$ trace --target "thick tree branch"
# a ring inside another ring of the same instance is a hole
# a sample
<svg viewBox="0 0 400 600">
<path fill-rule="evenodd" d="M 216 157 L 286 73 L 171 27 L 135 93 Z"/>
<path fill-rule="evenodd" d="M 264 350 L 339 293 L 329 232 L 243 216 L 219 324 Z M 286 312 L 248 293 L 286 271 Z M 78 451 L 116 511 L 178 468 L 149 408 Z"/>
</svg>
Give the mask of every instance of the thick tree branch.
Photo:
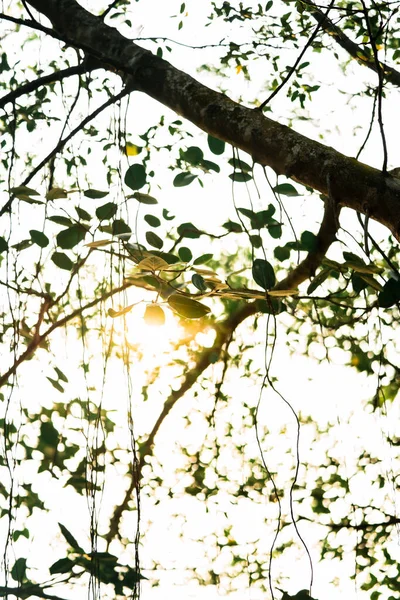
<svg viewBox="0 0 400 600">
<path fill-rule="evenodd" d="M 400 240 L 400 183 L 396 183 L 390 176 L 384 177 L 380 171 L 365 165 L 264 116 L 258 111 L 240 105 L 222 94 L 208 88 L 162 59 L 141 48 L 85 10 L 74 0 L 30 0 L 30 4 L 49 18 L 58 34 L 67 42 L 95 57 L 104 65 L 119 72 L 131 88 L 149 95 L 207 132 L 249 153 L 256 163 L 272 167 L 278 174 L 283 174 L 328 196 L 327 175 L 331 174 L 331 184 L 335 197 L 339 199 L 339 204 L 364 214 L 368 212 L 371 218 L 385 225 Z"/>
</svg>

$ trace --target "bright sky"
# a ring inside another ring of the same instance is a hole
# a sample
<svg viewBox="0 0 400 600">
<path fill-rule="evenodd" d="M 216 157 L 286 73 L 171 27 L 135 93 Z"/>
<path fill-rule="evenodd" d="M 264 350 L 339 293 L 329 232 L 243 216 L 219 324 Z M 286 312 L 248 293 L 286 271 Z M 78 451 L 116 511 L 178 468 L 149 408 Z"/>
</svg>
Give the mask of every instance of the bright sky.
<svg viewBox="0 0 400 600">
<path fill-rule="evenodd" d="M 323 456 L 324 444 L 333 444 L 335 456 L 344 463 L 350 474 L 357 468 L 355 460 L 363 447 L 371 447 L 387 456 L 390 464 L 390 450 L 383 440 L 385 432 L 393 429 L 399 414 L 398 408 L 388 407 L 389 416 L 378 418 L 360 410 L 360 403 L 373 395 L 377 383 L 344 367 L 344 353 L 334 348 L 330 352 L 331 364 L 321 364 L 290 352 L 291 344 L 281 326 L 272 371 L 278 381 L 278 389 L 292 405 L 295 411 L 311 417 L 320 424 L 340 420 L 335 437 L 324 441 L 318 449 L 311 446 L 311 429 L 305 424 L 301 434 L 301 461 L 316 464 Z M 237 539 L 255 538 L 265 518 L 274 519 L 276 506 L 243 502 L 237 507 L 209 504 L 207 514 L 203 503 L 193 498 L 168 499 L 164 489 L 157 489 L 151 498 L 144 495 L 144 523 L 152 522 L 141 554 L 144 567 L 152 561 L 159 561 L 168 569 L 160 574 L 161 586 L 153 589 L 143 585 L 143 598 L 150 600 L 173 598 L 177 600 L 213 600 L 226 594 L 223 589 L 199 587 L 195 581 L 188 581 L 182 565 L 191 564 L 205 570 L 209 565 L 193 539 L 221 528 L 227 509 Z M 348 155 L 355 155 L 363 135 L 352 137 L 353 122 L 362 122 L 367 127 L 371 106 L 371 99 L 360 99 L 356 107 L 346 101 L 337 90 L 349 88 L 350 77 L 344 77 L 334 61 L 328 66 L 324 55 L 316 58 L 318 79 L 328 77 L 330 86 L 325 93 L 322 88 L 310 107 L 320 123 L 320 131 L 329 132 L 329 143 Z M 173 173 L 167 173 L 165 183 L 156 195 L 163 207 L 178 215 L 181 222 L 192 221 L 199 227 L 209 227 L 211 210 L 215 226 L 234 216 L 230 180 L 224 176 L 204 177 L 205 189 L 195 184 L 183 189 L 172 188 Z M 177 480 L 164 456 L 170 456 L 177 462 L 175 440 L 197 447 L 206 433 L 204 421 L 197 415 L 202 407 L 212 408 L 212 397 L 202 394 L 194 398 L 192 389 L 161 429 L 157 439 L 156 455 L 166 466 L 165 481 L 178 490 L 183 489 L 185 479 Z M 78 537 L 87 535 L 88 521 L 86 503 L 67 488 L 62 489 L 62 505 L 58 501 L 58 484 L 47 474 L 41 474 L 40 486 L 47 485 L 53 527 L 41 531 L 41 521 L 36 522 L 43 564 L 49 564 L 57 550 L 51 537 L 60 519 Z M 143 362 L 132 365 L 132 378 L 135 403 L 145 382 L 144 370 L 160 359 L 170 337 L 181 335 L 169 314 L 164 340 L 158 331 L 146 328 L 141 319 L 145 307 L 141 304 L 128 317 L 129 341 L 143 346 Z M 264 392 L 259 415 L 260 430 L 267 427 L 277 446 L 266 457 L 268 467 L 274 471 L 285 459 L 281 448 L 294 447 L 295 427 L 293 415 L 275 393 L 270 390 Z M 132 19 L 138 36 L 149 37 L 156 35 L 177 38 L 177 19 L 169 19 L 169 15 L 179 11 L 180 2 L 149 1 L 132 3 Z M 317 566 L 315 553 L 315 578 L 314 597 L 326 600 L 362 600 L 365 596 L 356 591 L 350 578 L 353 572 L 353 557 L 339 565 L 333 560 L 329 566 Z M 232 402 L 222 413 L 222 419 L 234 422 L 245 397 L 259 398 L 259 382 L 250 382 L 233 369 L 227 380 L 226 392 L 232 394 Z M 159 107 L 153 100 L 137 94 L 132 98 L 127 127 L 133 141 L 155 122 Z M 182 29 L 182 40 L 192 44 L 195 30 L 197 45 L 220 40 L 216 27 L 193 29 L 209 11 L 207 3 L 187 2 L 189 24 Z M 104 390 L 104 407 L 116 409 L 119 421 L 126 417 L 126 391 L 119 366 L 111 361 L 108 381 Z M 273 572 L 278 573 L 281 568 L 291 573 L 287 591 L 293 593 L 308 586 L 309 574 L 306 557 L 293 553 L 293 561 L 283 565 L 277 557 Z M 136 415 L 135 427 L 137 432 L 147 431 L 166 395 L 162 372 L 150 402 L 141 403 Z M 310 202 L 297 199 L 288 199 L 288 209 L 299 228 L 315 229 L 321 210 L 314 208 L 310 218 Z M 199 62 L 205 62 L 208 53 L 199 55 L 194 51 L 179 50 L 170 57 L 173 64 L 194 75 Z M 262 65 L 258 65 L 251 83 L 245 82 L 241 74 L 231 81 L 233 93 L 252 97 L 262 81 Z M 76 358 L 62 336 L 56 336 L 59 363 L 71 379 L 76 371 Z M 113 480 L 111 469 L 102 503 L 102 514 L 106 515 L 116 500 L 115 489 L 122 493 L 120 472 L 115 468 Z M 21 380 L 42 385 L 43 377 L 48 374 L 48 364 L 32 362 L 24 365 Z M 242 586 L 239 592 L 230 594 L 231 600 L 260 600 L 265 597 L 255 588 L 247 587 L 247 574 L 237 576 Z M 264 331 L 262 325 L 252 336 L 257 342 L 253 352 L 254 368 L 264 369 Z M 391 166 L 395 166 L 400 123 L 393 118 L 387 131 Z M 377 131 L 362 158 L 367 163 L 379 167 L 381 163 L 380 140 Z M 55 396 L 50 384 L 32 397 L 31 410 L 43 403 L 50 405 Z M 363 488 L 362 478 L 358 477 L 352 482 L 353 502 L 362 504 L 371 491 Z M 210 545 L 209 561 L 223 572 L 225 558 Z M 301 524 L 301 530 L 311 550 L 317 538 L 315 529 Z M 257 453 L 254 431 L 249 431 L 243 441 L 250 456 Z M 180 521 L 174 521 L 173 515 L 181 510 L 189 516 L 184 528 L 187 537 L 179 538 Z M 252 189 L 255 210 L 271 200 L 261 183 L 261 200 Z M 319 132 L 303 121 L 295 123 L 296 130 L 317 137 Z M 246 191 L 236 187 L 237 206 L 249 206 Z M 196 427 L 186 428 L 184 419 L 188 406 L 192 407 Z M 284 101 L 273 104 L 277 116 L 284 117 L 288 109 Z M 394 113 L 395 96 L 389 98 L 386 113 L 389 119 Z M 29 550 L 37 541 L 22 541 L 22 553 Z M 21 230 L 33 228 L 30 220 L 20 224 Z M 82 380 L 77 373 L 75 390 L 78 395 Z M 329 585 L 334 577 L 340 578 L 339 588 Z M 203 73 L 198 78 L 212 86 L 212 81 Z M 287 428 L 287 436 L 282 443 L 280 431 Z M 120 560 L 130 562 L 133 558 L 127 553 Z M 211 376 L 215 384 L 218 380 L 218 369 Z M 65 513 L 66 495 L 71 512 Z M 302 468 L 300 477 L 307 478 L 307 471 Z M 103 361 L 99 356 L 99 373 Z M 243 337 L 250 334 L 244 327 Z M 125 528 L 132 526 L 128 518 Z M 271 540 L 264 541 L 268 549 Z M 110 443 L 117 441 L 110 435 Z"/>
</svg>

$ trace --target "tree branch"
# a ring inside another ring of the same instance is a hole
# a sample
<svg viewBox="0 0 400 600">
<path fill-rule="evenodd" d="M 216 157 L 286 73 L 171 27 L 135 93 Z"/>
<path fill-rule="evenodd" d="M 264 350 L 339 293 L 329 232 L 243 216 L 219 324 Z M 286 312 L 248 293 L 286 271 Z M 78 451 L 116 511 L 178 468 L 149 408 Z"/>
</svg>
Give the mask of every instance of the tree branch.
<svg viewBox="0 0 400 600">
<path fill-rule="evenodd" d="M 365 54 L 360 46 L 354 42 L 336 25 L 318 8 L 312 0 L 303 0 L 302 4 L 308 7 L 311 15 L 320 25 L 320 27 L 334 39 L 338 45 L 342 47 L 345 51 L 361 65 L 370 69 L 379 74 L 377 62 L 374 58 L 368 58 Z M 400 87 L 400 72 L 385 63 L 379 61 L 383 79 L 388 82 Z"/>
<path fill-rule="evenodd" d="M 362 213 L 369 212 L 369 217 L 385 225 L 400 241 L 400 184 L 396 185 L 392 177 L 384 177 L 380 171 L 365 165 L 264 116 L 259 111 L 242 106 L 225 96 L 206 87 L 187 74 L 175 68 L 163 59 L 140 47 L 84 9 L 74 0 L 29 0 L 30 4 L 49 18 L 57 32 L 69 43 L 93 56 L 113 70 L 117 70 L 133 90 L 142 91 L 190 121 L 204 131 L 249 153 L 255 162 L 271 167 L 279 174 L 283 174 L 328 196 L 327 173 L 332 173 L 332 188 L 341 205 Z"/>
<path fill-rule="evenodd" d="M 87 73 L 101 67 L 92 66 L 88 67 L 85 62 L 84 62 L 79 65 L 67 68 L 41 77 L 35 80 L 23 84 L 16 89 L 10 92 L 1 98 L 0 99 L 0 110 L 8 103 L 14 101 L 21 96 L 29 93 L 41 87 L 64 79 L 73 75 Z"/>
</svg>

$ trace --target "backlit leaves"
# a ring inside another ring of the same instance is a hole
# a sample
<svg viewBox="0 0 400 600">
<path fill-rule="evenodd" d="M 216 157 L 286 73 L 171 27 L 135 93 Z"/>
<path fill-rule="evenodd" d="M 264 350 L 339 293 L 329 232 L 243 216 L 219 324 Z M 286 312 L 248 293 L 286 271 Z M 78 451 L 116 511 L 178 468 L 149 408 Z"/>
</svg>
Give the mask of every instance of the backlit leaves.
<svg viewBox="0 0 400 600">
<path fill-rule="evenodd" d="M 170 307 L 181 316 L 191 319 L 197 319 L 202 317 L 206 315 L 210 312 L 210 308 L 203 304 L 197 301 L 179 294 L 172 294 L 167 300 Z"/>
<path fill-rule="evenodd" d="M 146 171 L 143 165 L 139 163 L 140 164 L 134 164 L 129 167 L 125 175 L 124 181 L 127 186 L 131 189 L 135 191 L 141 189 L 146 183 Z"/>
<path fill-rule="evenodd" d="M 267 260 L 263 259 L 255 259 L 253 263 L 252 269 L 252 273 L 254 281 L 261 287 L 265 290 L 271 289 L 275 284 L 276 279 L 274 271 L 272 266 Z"/>
</svg>

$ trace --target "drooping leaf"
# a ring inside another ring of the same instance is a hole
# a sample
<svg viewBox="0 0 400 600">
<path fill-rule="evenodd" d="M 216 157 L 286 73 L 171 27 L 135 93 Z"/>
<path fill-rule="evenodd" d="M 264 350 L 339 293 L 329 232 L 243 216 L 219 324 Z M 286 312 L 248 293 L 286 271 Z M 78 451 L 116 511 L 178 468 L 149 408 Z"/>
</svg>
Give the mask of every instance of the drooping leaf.
<svg viewBox="0 0 400 600">
<path fill-rule="evenodd" d="M 86 221 L 90 221 L 91 219 L 91 215 L 85 210 L 78 206 L 76 206 L 75 209 L 78 215 L 79 219 Z"/>
<path fill-rule="evenodd" d="M 331 269 L 329 268 L 324 268 L 315 276 L 309 285 L 307 289 L 307 294 L 311 294 L 314 291 L 329 277 L 331 273 Z"/>
<path fill-rule="evenodd" d="M 192 253 L 190 249 L 186 247 L 182 247 L 178 249 L 178 253 L 180 260 L 186 263 L 190 262 L 191 261 L 193 257 Z"/>
<path fill-rule="evenodd" d="M 220 171 L 220 166 L 215 163 L 211 161 L 207 160 L 203 160 L 200 165 L 199 165 L 201 169 L 207 172 L 209 171 L 213 171 L 217 173 L 221 172 Z"/>
<path fill-rule="evenodd" d="M 238 223 L 236 223 L 230 220 L 225 223 L 222 226 L 230 232 L 235 232 L 237 233 L 242 232 L 242 226 Z"/>
<path fill-rule="evenodd" d="M 56 266 L 62 269 L 66 270 L 71 271 L 73 267 L 73 263 L 71 259 L 64 253 L 58 252 L 54 252 L 51 258 L 51 259 Z"/>
<path fill-rule="evenodd" d="M 204 292 L 207 290 L 207 286 L 205 280 L 200 274 L 196 273 L 192 276 L 191 280 L 193 284 L 196 288 L 202 292 Z"/>
<path fill-rule="evenodd" d="M 242 160 L 243 159 L 237 158 L 232 158 L 228 160 L 228 164 L 229 164 L 233 167 L 234 167 L 235 171 L 246 172 L 248 173 L 252 171 L 252 167 Z"/>
<path fill-rule="evenodd" d="M 84 196 L 85 196 L 91 199 L 100 199 L 108 195 L 110 191 L 103 191 L 92 189 L 88 189 L 84 191 Z"/>
<path fill-rule="evenodd" d="M 12 249 L 13 248 L 19 252 L 28 248 L 32 246 L 32 242 L 33 243 L 31 239 L 27 239 L 12 245 Z"/>
<path fill-rule="evenodd" d="M 261 248 L 262 246 L 262 239 L 260 235 L 251 235 L 250 237 L 250 241 L 253 247 L 256 248 Z"/>
<path fill-rule="evenodd" d="M 60 379 L 65 382 L 68 382 L 68 378 L 66 376 L 58 367 L 54 367 L 54 369 L 56 372 L 59 378 Z"/>
<path fill-rule="evenodd" d="M 156 234 L 152 231 L 148 231 L 145 235 L 148 244 L 158 249 L 161 249 L 163 245 L 163 240 Z"/>
<path fill-rule="evenodd" d="M 144 217 L 144 220 L 152 227 L 158 228 L 161 224 L 161 222 L 159 218 L 155 216 L 150 214 L 146 214 Z"/>
<path fill-rule="evenodd" d="M 25 199 L 31 197 L 29 196 L 34 196 L 41 195 L 37 191 L 33 189 L 26 186 L 16 186 L 18 187 L 14 187 L 9 190 L 11 194 L 15 196 L 16 198 L 24 200 Z"/>
<path fill-rule="evenodd" d="M 277 239 L 281 238 L 282 234 L 282 226 L 279 222 L 272 218 L 269 221 L 267 228 L 268 228 L 268 231 L 272 238 Z"/>
<path fill-rule="evenodd" d="M 286 247 L 279 247 L 279 246 L 274 249 L 274 254 L 275 258 L 281 262 L 290 258 L 290 249 Z"/>
<path fill-rule="evenodd" d="M 64 525 L 60 523 L 58 523 L 62 534 L 69 545 L 70 547 L 79 552 L 83 552 L 83 550 L 74 537 Z"/>
<path fill-rule="evenodd" d="M 25 558 L 18 558 L 15 562 L 11 570 L 11 577 L 16 581 L 20 583 L 22 583 L 25 579 L 26 581 L 26 567 L 27 559 Z"/>
<path fill-rule="evenodd" d="M 163 310 L 158 304 L 152 304 L 147 306 L 144 315 L 144 320 L 147 325 L 152 326 L 160 326 L 164 325 L 165 321 L 165 315 Z"/>
<path fill-rule="evenodd" d="M 42 248 L 44 248 L 49 244 L 49 240 L 46 235 L 42 232 L 37 230 L 30 230 L 29 232 L 31 236 L 32 242 L 36 244 Z"/>
<path fill-rule="evenodd" d="M 263 259 L 255 259 L 253 263 L 252 269 L 252 273 L 254 281 L 261 287 L 265 290 L 271 289 L 275 284 L 276 279 L 274 271 L 272 266 L 267 260 Z"/>
<path fill-rule="evenodd" d="M 124 181 L 127 186 L 131 189 L 135 191 L 141 189 L 146 183 L 146 171 L 144 165 L 137 163 L 130 166 L 127 171 L 125 175 Z"/>
<path fill-rule="evenodd" d="M 210 308 L 197 301 L 179 294 L 173 294 L 167 299 L 168 303 L 172 309 L 180 315 L 187 318 L 191 319 L 195 319 L 200 318 L 206 315 L 210 312 Z"/>
<path fill-rule="evenodd" d="M 149 205 L 153 205 L 158 203 L 157 199 L 150 195 L 139 192 L 135 192 L 132 196 L 134 198 L 140 203 Z"/>
<path fill-rule="evenodd" d="M 79 225 L 73 225 L 73 226 L 61 231 L 57 236 L 57 243 L 61 248 L 66 249 L 71 249 L 75 247 L 79 243 L 84 240 L 87 233 L 87 230 L 83 227 Z"/>
<path fill-rule="evenodd" d="M 182 223 L 177 229 L 178 235 L 185 238 L 195 239 L 199 238 L 202 234 L 201 231 L 199 231 L 197 227 L 191 223 Z"/>
<path fill-rule="evenodd" d="M 207 139 L 207 140 L 209 148 L 213 154 L 218 155 L 224 154 L 223 153 L 225 149 L 225 142 L 208 134 Z"/>
<path fill-rule="evenodd" d="M 188 185 L 194 181 L 198 176 L 189 172 L 181 172 L 176 175 L 173 181 L 173 186 L 176 187 L 183 187 Z"/>
<path fill-rule="evenodd" d="M 291 197 L 299 196 L 300 195 L 292 184 L 286 183 L 282 183 L 284 184 L 279 184 L 273 188 L 273 191 L 279 194 Z"/>
<path fill-rule="evenodd" d="M 96 209 L 96 215 L 99 220 L 108 220 L 112 218 L 116 213 L 118 209 L 118 205 L 117 204 L 112 202 L 109 202 L 101 206 Z"/>
<path fill-rule="evenodd" d="M 172 220 L 176 217 L 174 216 L 169 214 L 169 211 L 167 209 L 163 209 L 162 214 L 164 219 L 168 221 Z"/>
</svg>

